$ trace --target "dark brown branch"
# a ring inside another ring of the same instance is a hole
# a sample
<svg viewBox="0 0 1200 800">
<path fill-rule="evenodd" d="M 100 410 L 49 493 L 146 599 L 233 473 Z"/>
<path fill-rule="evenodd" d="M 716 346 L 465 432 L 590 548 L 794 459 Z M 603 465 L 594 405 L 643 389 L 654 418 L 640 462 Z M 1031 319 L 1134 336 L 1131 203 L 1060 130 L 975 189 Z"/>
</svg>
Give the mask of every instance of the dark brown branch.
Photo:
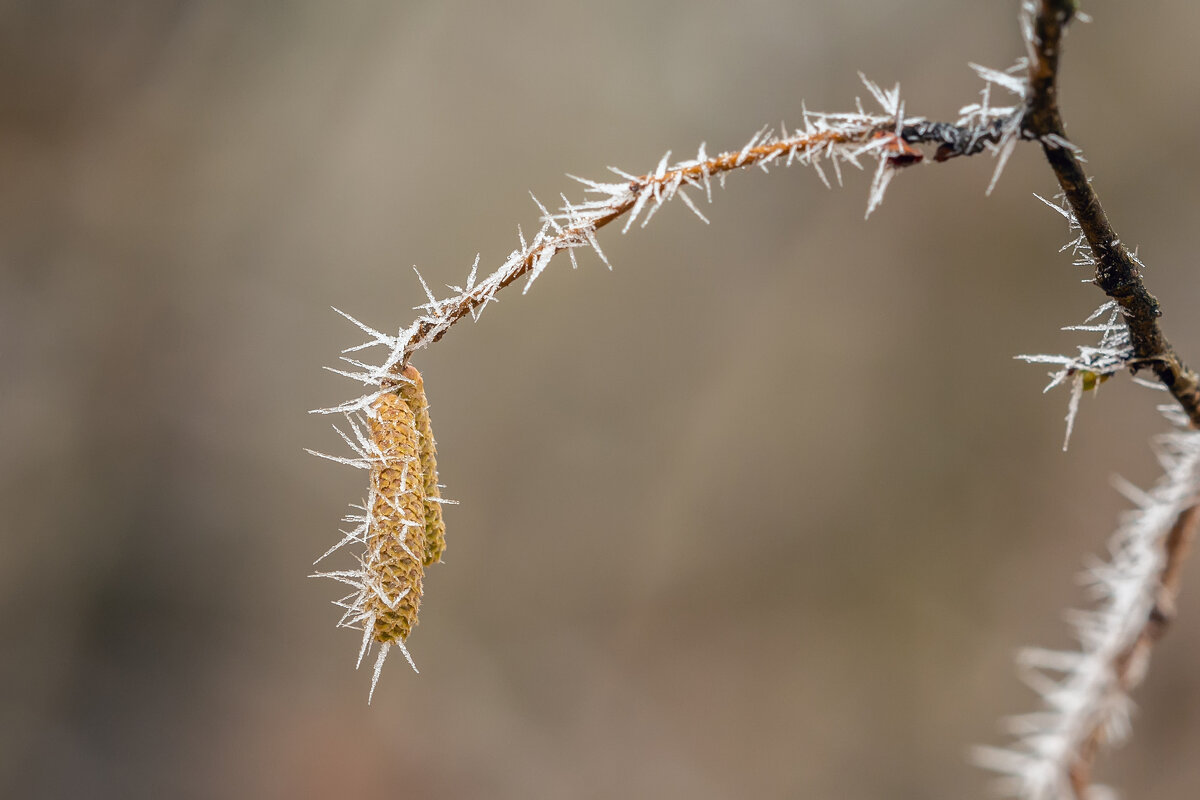
<svg viewBox="0 0 1200 800">
<path fill-rule="evenodd" d="M 924 121 L 903 126 L 898 134 L 909 144 L 926 143 L 939 145 L 933 158 L 937 162 L 943 162 L 952 158 L 978 154 L 1001 141 L 1008 120 L 1001 118 L 976 126 L 960 126 L 949 123 Z"/>
<path fill-rule="evenodd" d="M 1033 22 L 1034 56 L 1029 65 L 1030 94 L 1022 124 L 1023 135 L 1039 141 L 1089 245 L 1096 262 L 1095 283 L 1122 308 L 1133 348 L 1132 370 L 1149 367 L 1185 410 L 1194 427 L 1200 428 L 1200 378 L 1178 358 L 1159 325 L 1161 311 L 1157 300 L 1145 287 L 1138 263 L 1115 233 L 1073 147 L 1069 145 L 1057 102 L 1056 84 L 1060 49 L 1065 28 L 1075 14 L 1074 0 L 1041 0 Z"/>
</svg>

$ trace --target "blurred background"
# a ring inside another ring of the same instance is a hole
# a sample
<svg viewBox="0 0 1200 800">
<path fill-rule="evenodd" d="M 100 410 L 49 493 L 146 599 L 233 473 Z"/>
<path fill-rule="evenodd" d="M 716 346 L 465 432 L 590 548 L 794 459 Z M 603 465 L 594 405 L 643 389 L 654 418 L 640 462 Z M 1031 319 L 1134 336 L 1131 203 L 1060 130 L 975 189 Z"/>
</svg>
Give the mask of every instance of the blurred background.
<svg viewBox="0 0 1200 800">
<path fill-rule="evenodd" d="M 448 497 L 449 553 L 428 577 L 420 626 L 409 641 L 421 675 L 392 660 L 368 708 L 369 671 L 353 669 L 359 637 L 334 627 L 339 586 L 306 578 L 366 476 L 304 454 L 303 447 L 340 452 L 328 420 L 306 412 L 353 397 L 358 387 L 321 369 L 361 339 L 330 305 L 385 330 L 408 325 L 423 298 L 412 264 L 435 286 L 462 282 L 477 251 L 488 272 L 537 224 L 529 189 L 547 201 L 581 192 L 563 175 L 652 170 L 664 152 L 736 149 L 764 123 L 799 123 L 801 109 L 846 110 L 864 93 L 855 71 L 903 87 L 909 113 L 951 119 L 981 88 L 966 62 L 1005 68 L 1022 52 L 1014 2 L 629 2 L 399 3 L 73 2 L 0 3 L 0 488 L 4 510 L 0 546 L 0 796 L 18 798 L 984 797 L 990 778 L 967 761 L 970 744 L 1002 742 L 998 719 L 1037 707 L 1010 663 L 1020 645 L 1070 645 L 1061 610 L 1086 601 L 1075 581 L 1085 555 L 1100 553 L 1124 503 L 1108 485 L 1114 472 L 1146 485 L 1158 474 L 1146 440 L 1166 426 L 1153 409 L 1161 397 L 1117 379 L 1084 403 L 1070 453 L 1060 453 L 1066 392 L 1042 396 L 1043 369 L 1013 361 L 1015 353 L 1062 352 L 1091 339 L 1058 329 L 1083 320 L 1103 299 L 1061 253 L 1066 225 L 1031 196 L 1056 190 L 1038 152 L 1021 147 L 990 198 L 991 158 L 906 169 L 870 221 L 863 220 L 870 174 L 831 192 L 803 168 L 732 176 L 701 224 L 681 203 L 665 208 L 648 228 L 601 234 L 613 272 L 585 253 L 578 271 L 558 259 L 525 297 L 515 290 L 414 361 L 425 374 Z M 1198 5 L 1093 1 L 1067 41 L 1062 93 L 1069 133 L 1087 152 L 1101 196 L 1124 240 L 1137 244 L 1182 355 L 1200 362 L 1200 290 L 1187 231 L 1200 213 Z M 1140 797 L 1195 797 L 1200 739 L 1200 577 L 1190 565 L 1178 624 L 1156 651 L 1130 745 L 1102 762 L 1099 776 Z"/>
</svg>

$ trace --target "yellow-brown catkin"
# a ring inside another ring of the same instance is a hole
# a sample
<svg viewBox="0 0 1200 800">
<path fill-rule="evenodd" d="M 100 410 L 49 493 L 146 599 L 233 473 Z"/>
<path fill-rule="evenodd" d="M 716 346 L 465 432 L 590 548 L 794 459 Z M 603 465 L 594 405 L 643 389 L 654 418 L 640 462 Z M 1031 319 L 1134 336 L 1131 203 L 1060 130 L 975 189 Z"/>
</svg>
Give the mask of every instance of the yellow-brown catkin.
<svg viewBox="0 0 1200 800">
<path fill-rule="evenodd" d="M 410 364 L 401 375 L 413 383 L 400 383 L 400 394 L 414 414 L 419 440 L 419 452 L 422 474 L 424 478 L 425 532 L 425 566 L 439 562 L 445 550 L 445 527 L 443 519 L 437 473 L 436 446 L 432 431 L 427 402 L 420 373 Z"/>
<path fill-rule="evenodd" d="M 371 441 L 382 454 L 381 462 L 371 467 L 370 478 L 373 499 L 365 562 L 366 573 L 386 598 L 387 603 L 373 591 L 367 594 L 363 610 L 374 614 L 374 639 L 382 644 L 406 639 L 415 625 L 421 597 L 425 554 L 425 493 L 419 458 L 419 436 L 413 412 L 399 393 L 389 392 L 374 400 L 369 420 Z M 396 598 L 407 589 L 409 593 L 397 602 Z"/>
</svg>

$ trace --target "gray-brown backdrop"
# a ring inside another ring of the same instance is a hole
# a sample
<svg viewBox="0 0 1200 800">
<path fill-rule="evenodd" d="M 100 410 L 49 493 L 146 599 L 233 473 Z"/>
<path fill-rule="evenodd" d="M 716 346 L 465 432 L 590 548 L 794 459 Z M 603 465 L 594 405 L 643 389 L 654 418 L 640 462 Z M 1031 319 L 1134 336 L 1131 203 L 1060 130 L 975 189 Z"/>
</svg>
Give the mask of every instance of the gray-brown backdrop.
<svg viewBox="0 0 1200 800">
<path fill-rule="evenodd" d="M 967 61 L 1005 68 L 1022 52 L 1014 2 L 334 3 L 73 3 L 28 0 L 0 5 L 0 480 L 3 490 L 0 567 L 0 792 L 6 797 L 340 798 L 733 797 L 941 798 L 980 796 L 988 779 L 966 761 L 969 744 L 998 742 L 997 719 L 1037 705 L 1012 674 L 1011 653 L 1022 644 L 1069 645 L 1061 609 L 1085 601 L 1074 581 L 1085 553 L 1099 553 L 1123 503 L 1107 486 L 1114 471 L 1148 483 L 1157 396 L 1117 379 L 1084 404 L 1071 452 L 1059 453 L 1066 394 L 1040 395 L 1044 371 L 1011 358 L 1089 341 L 1057 328 L 1080 321 L 1103 299 L 1058 250 L 1066 226 L 1030 195 L 1055 189 L 1037 150 L 1021 147 L 992 196 L 983 195 L 994 163 L 984 157 L 903 172 L 872 219 L 863 222 L 868 175 L 830 192 L 806 169 L 732 176 L 702 224 L 676 203 L 644 230 L 602 233 L 614 273 L 592 258 L 556 261 L 526 297 L 516 290 L 415 360 L 426 376 L 450 507 L 447 562 L 432 573 L 412 647 L 422 674 L 391 662 L 371 708 L 352 633 L 335 630 L 337 586 L 304 578 L 333 538 L 346 503 L 363 497 L 364 475 L 307 456 L 302 448 L 337 449 L 328 421 L 305 412 L 349 398 L 356 387 L 320 369 L 360 339 L 330 305 L 389 330 L 408 324 L 423 298 L 411 264 L 435 286 L 462 281 L 476 252 L 490 270 L 537 221 L 528 194 L 580 196 L 563 173 L 602 178 L 608 164 L 645 172 L 667 151 L 738 148 L 763 123 L 799 123 L 800 109 L 845 110 L 864 92 L 855 71 L 904 86 L 908 112 L 950 119 L 981 87 Z M 1193 235 L 1200 206 L 1198 6 L 1096 2 L 1068 39 L 1062 91 L 1069 132 L 1085 150 L 1118 231 L 1140 251 L 1180 352 L 1200 361 Z M 1156 653 L 1131 744 L 1101 770 L 1135 797 L 1192 798 L 1198 779 L 1200 586 L 1186 577 L 1180 622 Z"/>
</svg>

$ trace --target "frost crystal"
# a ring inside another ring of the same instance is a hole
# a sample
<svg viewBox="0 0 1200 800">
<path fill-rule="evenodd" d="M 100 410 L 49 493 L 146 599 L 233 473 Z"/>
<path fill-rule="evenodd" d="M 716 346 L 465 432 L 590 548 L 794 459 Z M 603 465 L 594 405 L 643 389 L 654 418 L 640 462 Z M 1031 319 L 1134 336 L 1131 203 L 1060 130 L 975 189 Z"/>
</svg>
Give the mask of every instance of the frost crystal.
<svg viewBox="0 0 1200 800">
<path fill-rule="evenodd" d="M 1027 71 L 1027 63 L 1023 58 L 1004 72 L 975 64 L 969 65 L 986 83 L 980 93 L 980 102 L 963 107 L 960 111 L 959 124 L 973 126 L 979 129 L 992 120 L 1001 120 L 1000 136 L 996 142 L 986 142 L 985 146 L 996 155 L 996 166 L 986 192 L 990 195 L 997 183 L 1012 153 L 1021 137 L 1021 123 L 1024 103 L 1028 90 L 1028 84 L 1025 75 Z M 997 86 L 1020 99 L 1020 105 L 993 107 L 991 103 L 991 88 Z"/>
<path fill-rule="evenodd" d="M 1051 379 L 1044 392 L 1069 381 L 1071 388 L 1063 450 L 1067 450 L 1083 392 L 1095 389 L 1112 375 L 1129 365 L 1133 357 L 1133 350 L 1121 310 L 1115 300 L 1102 304 L 1082 325 L 1066 326 L 1063 330 L 1094 332 L 1102 334 L 1096 346 L 1079 346 L 1077 355 L 1019 355 L 1018 359 L 1031 363 L 1051 364 L 1060 368 L 1050 374 Z M 1041 201 L 1064 217 L 1068 222 L 1073 237 L 1059 251 L 1072 250 L 1075 265 L 1085 267 L 1094 272 L 1097 262 L 1075 217 L 1061 194 L 1057 196 L 1058 204 L 1036 195 Z"/>
</svg>

